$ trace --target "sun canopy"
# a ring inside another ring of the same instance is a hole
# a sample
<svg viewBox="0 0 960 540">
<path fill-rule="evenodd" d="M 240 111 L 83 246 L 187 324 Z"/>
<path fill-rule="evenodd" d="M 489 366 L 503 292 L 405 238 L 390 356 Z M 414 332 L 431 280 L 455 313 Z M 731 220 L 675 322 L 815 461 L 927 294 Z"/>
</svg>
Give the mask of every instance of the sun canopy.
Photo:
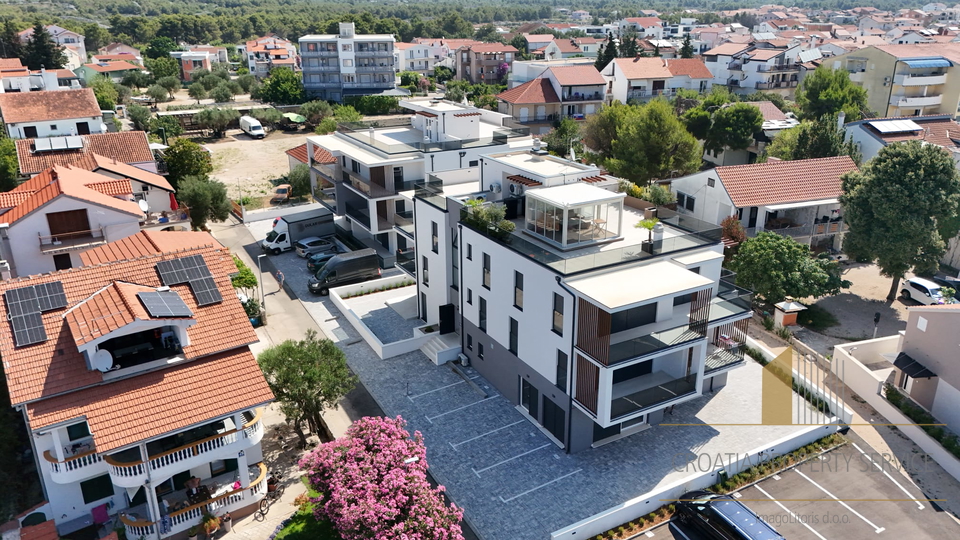
<svg viewBox="0 0 960 540">
<path fill-rule="evenodd" d="M 934 373 L 921 364 L 915 361 L 912 357 L 905 353 L 901 352 L 894 361 L 894 366 L 902 371 L 912 378 L 926 378 L 937 377 Z"/>
<path fill-rule="evenodd" d="M 283 117 L 293 122 L 298 123 L 302 123 L 306 122 L 306 118 L 303 116 L 292 112 L 290 113 L 283 113 Z"/>
<path fill-rule="evenodd" d="M 942 58 L 938 59 L 910 60 L 903 61 L 911 68 L 928 68 L 951 67 L 952 63 L 948 60 Z"/>
</svg>

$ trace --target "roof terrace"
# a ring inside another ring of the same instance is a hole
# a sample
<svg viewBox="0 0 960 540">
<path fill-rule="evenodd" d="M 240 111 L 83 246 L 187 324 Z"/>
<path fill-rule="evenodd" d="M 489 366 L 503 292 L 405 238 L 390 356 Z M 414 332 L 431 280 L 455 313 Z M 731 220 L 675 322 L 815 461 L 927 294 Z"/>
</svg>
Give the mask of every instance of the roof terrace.
<svg viewBox="0 0 960 540">
<path fill-rule="evenodd" d="M 337 126 L 339 133 L 357 142 L 371 147 L 388 155 L 416 152 L 434 152 L 503 145 L 512 140 L 529 136 L 529 130 L 505 128 L 482 122 L 480 124 L 480 136 L 472 139 L 454 139 L 437 142 L 425 140 L 423 131 L 413 127 L 410 118 L 364 122 L 341 123 Z"/>
</svg>

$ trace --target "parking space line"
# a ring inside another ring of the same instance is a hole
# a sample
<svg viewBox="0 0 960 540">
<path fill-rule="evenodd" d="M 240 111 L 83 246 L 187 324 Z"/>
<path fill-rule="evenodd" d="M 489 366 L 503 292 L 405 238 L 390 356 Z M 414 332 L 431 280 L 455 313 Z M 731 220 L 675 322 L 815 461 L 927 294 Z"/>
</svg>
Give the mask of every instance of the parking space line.
<svg viewBox="0 0 960 540">
<path fill-rule="evenodd" d="M 551 446 L 551 444 L 549 443 L 536 448 L 512 457 L 499 462 L 479 470 L 472 469 L 479 479 L 481 473 L 498 466 L 532 453 L 537 451 Z"/>
<path fill-rule="evenodd" d="M 891 476 L 882 466 L 878 464 L 863 450 L 855 443 L 851 443 L 853 447 L 866 457 L 872 463 L 889 479 L 902 491 L 909 497 L 913 499 L 913 495 Z M 924 510 L 924 505 L 919 502 L 919 500 L 915 500 L 920 510 Z"/>
<path fill-rule="evenodd" d="M 853 509 L 843 501 L 839 499 L 820 485 L 796 468 L 795 471 L 827 495 L 832 498 L 869 525 L 875 529 L 875 533 L 879 534 L 885 530 L 885 528 L 877 526 Z"/>
<path fill-rule="evenodd" d="M 431 417 L 426 417 L 429 422 L 433 423 L 433 420 L 452 413 L 457 412 L 464 409 L 483 402 L 488 401 L 498 396 L 494 395 L 480 400 L 445 412 Z"/>
<path fill-rule="evenodd" d="M 451 447 L 455 450 L 459 446 L 468 443 L 486 436 L 508 428 L 513 426 L 527 422 L 526 420 L 521 420 L 501 427 L 471 438 L 457 443 L 449 443 Z"/>
<path fill-rule="evenodd" d="M 575 474 L 576 474 L 583 469 L 577 469 L 577 470 L 557 478 L 546 483 L 509 498 L 510 499 L 505 499 L 501 496 L 499 496 L 500 500 L 504 503 L 506 503 L 528 494 L 559 481 Z"/>
<path fill-rule="evenodd" d="M 447 385 L 419 394 L 412 396 L 406 396 L 412 401 L 417 398 L 448 388 L 461 384 L 463 384 L 467 381 L 461 379 L 460 381 Z"/>
<path fill-rule="evenodd" d="M 793 519 L 800 523 L 821 540 L 828 540 L 820 534 L 809 525 L 781 503 L 772 497 L 769 493 L 764 490 L 757 484 L 752 487 L 754 487 L 778 506 L 788 513 Z"/>
</svg>

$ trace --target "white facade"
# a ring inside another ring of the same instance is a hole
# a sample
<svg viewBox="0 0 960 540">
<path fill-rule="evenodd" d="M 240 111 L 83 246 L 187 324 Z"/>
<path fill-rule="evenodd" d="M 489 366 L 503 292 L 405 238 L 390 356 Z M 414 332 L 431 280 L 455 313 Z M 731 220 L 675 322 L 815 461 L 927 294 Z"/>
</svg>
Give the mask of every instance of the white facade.
<svg viewBox="0 0 960 540">
<path fill-rule="evenodd" d="M 22 76 L 4 76 L 1 80 L 0 93 L 13 92 L 24 92 L 50 90 L 70 89 L 70 86 L 60 87 L 56 71 L 47 72 L 46 70 L 40 70 L 42 71 L 29 73 Z M 79 82 L 72 88 L 79 88 Z"/>
<path fill-rule="evenodd" d="M 79 135 L 83 129 L 82 124 L 86 124 L 88 134 L 98 134 L 108 132 L 101 116 L 85 117 L 47 121 L 38 121 L 6 124 L 7 132 L 11 138 L 17 139 L 28 138 L 37 138 Z"/>
<path fill-rule="evenodd" d="M 797 44 L 785 49 L 767 49 L 750 47 L 740 52 L 733 54 L 704 55 L 704 63 L 713 75 L 713 84 L 727 86 L 732 92 L 748 94 L 759 90 L 776 92 L 788 97 L 792 96 L 798 86 L 801 67 L 797 60 L 801 50 Z"/>
<path fill-rule="evenodd" d="M 354 23 L 340 23 L 339 35 L 309 35 L 301 37 L 299 41 L 302 63 L 304 87 L 311 96 L 341 102 L 345 96 L 374 94 L 395 88 L 395 64 L 394 47 L 395 39 L 393 35 L 367 34 L 356 34 Z"/>
<path fill-rule="evenodd" d="M 665 77 L 629 78 L 617 61 L 612 61 L 604 69 L 602 74 L 608 82 L 609 90 L 606 97 L 609 102 L 618 101 L 625 103 L 632 99 L 650 99 L 660 95 L 671 96 L 681 89 L 688 89 L 703 93 L 709 92 L 713 83 L 712 79 L 694 79 L 686 75 Z"/>
</svg>

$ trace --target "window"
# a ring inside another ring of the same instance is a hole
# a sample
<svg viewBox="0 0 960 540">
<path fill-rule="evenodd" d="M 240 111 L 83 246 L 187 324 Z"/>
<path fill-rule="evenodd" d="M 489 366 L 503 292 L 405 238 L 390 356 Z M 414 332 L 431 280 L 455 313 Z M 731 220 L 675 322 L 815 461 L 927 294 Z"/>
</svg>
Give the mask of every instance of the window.
<svg viewBox="0 0 960 540">
<path fill-rule="evenodd" d="M 686 201 L 686 194 L 678 191 L 676 195 L 677 202 L 677 206 L 680 208 L 684 208 Z"/>
<path fill-rule="evenodd" d="M 361 171 L 360 163 L 355 160 L 351 159 L 351 168 L 354 173 L 358 173 L 358 175 Z"/>
<path fill-rule="evenodd" d="M 553 314 L 552 331 L 562 336 L 563 330 L 564 300 L 560 294 L 554 293 L 553 308 Z"/>
<path fill-rule="evenodd" d="M 432 249 L 433 253 L 439 253 L 439 248 L 438 225 L 436 222 L 431 222 L 431 235 Z"/>
<path fill-rule="evenodd" d="M 347 52 L 352 51 L 352 44 L 342 44 L 342 51 L 346 51 Z"/>
<path fill-rule="evenodd" d="M 490 258 L 489 254 L 483 253 L 482 256 L 483 271 L 482 280 L 482 285 L 489 290 L 491 286 L 490 263 Z"/>
<path fill-rule="evenodd" d="M 487 328 L 487 309 L 486 300 L 480 296 L 479 301 L 479 330 L 486 332 Z"/>
<path fill-rule="evenodd" d="M 468 334 L 467 337 L 467 349 L 469 350 L 473 350 L 473 340 L 472 335 Z"/>
<path fill-rule="evenodd" d="M 917 329 L 922 332 L 925 332 L 927 327 L 927 320 L 923 317 L 918 317 L 917 324 Z"/>
<path fill-rule="evenodd" d="M 711 188 L 715 187 L 715 179 L 713 178 L 708 178 L 707 182 L 707 186 Z"/>
<path fill-rule="evenodd" d="M 353 67 L 353 60 L 351 59 L 343 59 L 342 61 L 342 65 L 345 67 Z"/>
<path fill-rule="evenodd" d="M 452 286 L 455 290 L 459 288 L 459 244 L 458 235 L 456 229 L 451 229 L 452 247 Z"/>
<path fill-rule="evenodd" d="M 307 51 L 312 52 L 318 51 L 317 50 L 317 44 L 315 43 L 308 43 L 306 44 L 307 48 Z"/>
<path fill-rule="evenodd" d="M 483 359 L 484 357 L 484 353 L 483 344 L 478 342 L 477 347 L 478 347 L 477 352 L 478 358 Z"/>
<path fill-rule="evenodd" d="M 691 212 L 693 212 L 695 208 L 695 198 L 692 196 L 687 195 L 686 200 L 686 204 L 684 205 L 685 209 Z"/>
<path fill-rule="evenodd" d="M 567 384 L 567 365 L 568 359 L 567 354 L 563 351 L 558 350 L 557 353 L 556 378 L 556 386 L 562 391 L 566 392 Z"/>
<path fill-rule="evenodd" d="M 611 329 L 612 333 L 620 332 L 656 322 L 657 307 L 657 303 L 653 302 L 645 305 L 640 306 L 616 313 L 612 314 Z"/>
<path fill-rule="evenodd" d="M 472 260 L 472 245 L 467 243 L 466 248 L 467 246 L 466 256 L 467 260 Z"/>
<path fill-rule="evenodd" d="M 473 298 L 472 289 L 467 288 L 467 303 L 470 305 L 474 304 L 473 303 Z"/>
<path fill-rule="evenodd" d="M 509 351 L 515 355 L 518 354 L 518 321 L 510 317 L 509 322 Z"/>
<path fill-rule="evenodd" d="M 515 271 L 515 281 L 514 302 L 514 306 L 522 311 L 523 305 L 523 274 Z"/>
<path fill-rule="evenodd" d="M 477 160 L 470 160 L 468 164 L 469 167 L 476 167 L 479 165 L 479 161 Z"/>
<path fill-rule="evenodd" d="M 57 125 L 53 124 L 52 124 L 49 126 L 50 130 L 58 130 Z"/>
<path fill-rule="evenodd" d="M 422 256 L 422 264 L 421 268 L 423 276 L 422 282 L 424 286 L 429 286 L 429 275 L 428 260 L 426 256 Z"/>
<path fill-rule="evenodd" d="M 68 437 L 70 441 L 74 441 L 80 439 L 90 436 L 88 425 L 85 421 L 81 423 L 75 424 L 67 427 Z"/>
<path fill-rule="evenodd" d="M 109 473 L 80 483 L 84 504 L 88 504 L 110 497 L 114 495 L 114 488 Z"/>
</svg>

